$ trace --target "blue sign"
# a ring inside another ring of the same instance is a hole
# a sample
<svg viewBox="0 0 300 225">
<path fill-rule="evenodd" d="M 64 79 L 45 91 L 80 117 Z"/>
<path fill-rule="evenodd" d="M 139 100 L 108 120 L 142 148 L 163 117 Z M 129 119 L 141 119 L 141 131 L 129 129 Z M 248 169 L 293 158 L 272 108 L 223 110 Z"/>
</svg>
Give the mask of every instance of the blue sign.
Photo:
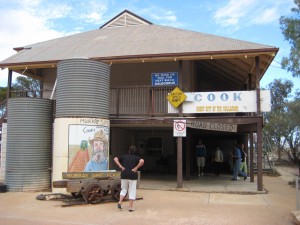
<svg viewBox="0 0 300 225">
<path fill-rule="evenodd" d="M 152 73 L 152 86 L 178 86 L 178 72 L 163 72 L 161 73 Z"/>
</svg>

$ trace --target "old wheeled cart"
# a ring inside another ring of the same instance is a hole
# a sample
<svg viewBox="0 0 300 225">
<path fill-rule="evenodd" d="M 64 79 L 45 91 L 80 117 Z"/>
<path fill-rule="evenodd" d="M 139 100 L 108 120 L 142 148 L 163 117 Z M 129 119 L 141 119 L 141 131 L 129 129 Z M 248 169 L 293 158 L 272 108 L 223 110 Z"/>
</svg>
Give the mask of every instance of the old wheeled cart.
<svg viewBox="0 0 300 225">
<path fill-rule="evenodd" d="M 55 181 L 53 183 L 53 188 L 66 188 L 67 192 L 71 193 L 74 196 L 82 196 L 87 203 L 97 204 L 103 200 L 103 197 L 110 194 L 114 200 L 119 200 L 120 196 L 121 188 L 120 172 L 76 172 L 70 172 L 68 173 L 63 173 L 63 180 Z M 140 172 L 139 175 L 140 179 Z M 138 181 L 139 184 L 139 178 Z"/>
</svg>

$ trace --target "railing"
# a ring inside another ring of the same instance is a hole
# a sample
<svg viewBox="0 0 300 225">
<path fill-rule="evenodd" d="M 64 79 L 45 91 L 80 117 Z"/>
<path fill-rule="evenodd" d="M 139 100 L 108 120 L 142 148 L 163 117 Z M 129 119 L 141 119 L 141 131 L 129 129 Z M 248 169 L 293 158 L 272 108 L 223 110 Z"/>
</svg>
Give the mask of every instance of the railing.
<svg viewBox="0 0 300 225">
<path fill-rule="evenodd" d="M 150 87 L 128 87 L 110 88 L 110 114 L 111 116 L 142 115 L 153 116 L 164 115 L 168 113 L 167 102 L 167 96 L 173 89 L 173 87 Z"/>
<path fill-rule="evenodd" d="M 41 90 L 38 91 L 34 90 L 30 91 L 25 91 L 13 90 L 15 91 L 10 91 L 10 98 L 17 98 L 26 97 L 41 98 L 43 91 Z"/>
<path fill-rule="evenodd" d="M 162 116 L 168 114 L 168 103 L 167 96 L 175 87 L 162 87 L 142 86 L 137 87 L 118 87 L 110 89 L 110 105 L 109 112 L 110 116 Z M 10 94 L 11 98 L 22 97 L 30 97 L 41 98 L 42 95 L 45 98 L 49 96 L 49 92 L 51 95 L 51 90 L 44 91 L 28 91 L 24 92 L 18 91 L 11 91 Z"/>
</svg>

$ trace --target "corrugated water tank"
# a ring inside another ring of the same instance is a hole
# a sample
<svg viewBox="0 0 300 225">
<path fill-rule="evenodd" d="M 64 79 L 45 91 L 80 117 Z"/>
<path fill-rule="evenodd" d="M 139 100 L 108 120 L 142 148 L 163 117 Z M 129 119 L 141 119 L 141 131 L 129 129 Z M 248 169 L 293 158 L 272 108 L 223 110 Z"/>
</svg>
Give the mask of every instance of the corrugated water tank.
<svg viewBox="0 0 300 225">
<path fill-rule="evenodd" d="M 16 98 L 8 100 L 7 132 L 6 173 L 5 179 L 8 191 L 35 191 L 50 190 L 51 186 L 52 145 L 52 134 L 53 112 L 53 101 L 48 99 L 26 98 Z"/>
<path fill-rule="evenodd" d="M 57 75 L 56 104 L 56 117 L 87 117 L 108 118 L 109 114 L 109 88 L 110 68 L 107 64 L 100 62 L 87 59 L 69 59 L 58 62 Z"/>
</svg>

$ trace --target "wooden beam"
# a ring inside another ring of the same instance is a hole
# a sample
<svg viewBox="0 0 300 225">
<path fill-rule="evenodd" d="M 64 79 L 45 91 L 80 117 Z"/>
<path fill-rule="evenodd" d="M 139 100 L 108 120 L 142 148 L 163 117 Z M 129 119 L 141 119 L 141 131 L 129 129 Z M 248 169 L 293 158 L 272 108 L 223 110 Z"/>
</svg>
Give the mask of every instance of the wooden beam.
<svg viewBox="0 0 300 225">
<path fill-rule="evenodd" d="M 263 179 L 262 172 L 263 174 L 262 167 L 262 132 L 262 118 L 261 121 L 257 123 L 257 190 L 259 191 L 263 191 Z"/>
<path fill-rule="evenodd" d="M 260 68 L 259 70 L 260 64 L 259 57 L 257 57 L 259 56 L 255 57 L 255 61 L 256 73 L 256 90 L 257 106 L 257 115 L 259 116 L 261 115 L 260 98 L 260 78 L 259 80 L 260 76 Z"/>
<path fill-rule="evenodd" d="M 186 171 L 185 169 L 186 173 L 186 180 L 190 180 L 190 174 L 191 162 L 190 158 L 191 160 L 191 148 L 192 150 L 191 145 L 191 134 L 190 136 L 188 132 L 187 134 L 186 141 Z M 189 130 L 188 128 L 187 133 Z"/>
<path fill-rule="evenodd" d="M 263 126 L 262 117 L 261 120 L 258 120 L 257 125 L 257 187 L 258 191 L 262 191 L 263 189 L 263 183 L 262 172 L 263 174 L 262 167 L 262 124 Z M 257 109 L 257 116 L 261 116 L 260 97 L 260 61 L 259 56 L 257 56 L 255 57 L 256 77 L 256 89 Z"/>
<path fill-rule="evenodd" d="M 253 138 L 253 132 L 251 132 L 250 135 L 250 182 L 254 182 L 254 160 L 253 162 L 254 158 L 254 148 L 253 143 L 254 145 Z"/>
<path fill-rule="evenodd" d="M 8 100 L 11 96 L 9 95 L 11 95 L 11 91 L 12 79 L 12 70 L 8 70 L 8 76 L 7 91 L 7 102 L 8 104 Z"/>
<path fill-rule="evenodd" d="M 197 117 L 199 118 L 192 117 L 194 118 L 188 117 L 175 117 L 161 118 L 153 119 L 152 117 L 135 119 L 136 118 L 121 119 L 113 117 L 110 118 L 110 122 L 112 127 L 129 127 L 127 126 L 136 127 L 140 127 L 141 124 L 145 127 L 167 127 L 172 128 L 174 119 L 183 119 L 187 120 L 187 124 L 189 122 L 197 121 L 206 122 L 216 123 L 235 124 L 239 125 L 240 124 L 255 124 L 256 126 L 257 121 L 262 117 L 252 116 L 239 117 L 237 116 L 234 116 L 230 117 Z"/>
<path fill-rule="evenodd" d="M 182 172 L 183 166 L 183 160 L 182 153 L 183 155 L 182 144 L 182 137 L 177 137 L 177 188 L 182 188 L 183 186 L 183 170 Z M 179 75 L 179 88 L 182 89 L 183 83 L 183 73 L 182 66 L 182 62 L 181 59 L 178 63 L 179 69 L 178 67 Z M 182 106 L 179 106 L 179 116 L 181 117 L 183 116 L 182 111 Z"/>
</svg>

